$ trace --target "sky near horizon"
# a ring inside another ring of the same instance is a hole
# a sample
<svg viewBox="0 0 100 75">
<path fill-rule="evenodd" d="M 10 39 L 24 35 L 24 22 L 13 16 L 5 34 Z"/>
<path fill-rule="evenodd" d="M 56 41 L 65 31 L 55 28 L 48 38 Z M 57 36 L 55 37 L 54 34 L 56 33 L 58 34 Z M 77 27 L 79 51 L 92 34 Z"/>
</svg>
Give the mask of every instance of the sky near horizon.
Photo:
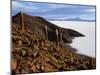
<svg viewBox="0 0 100 75">
<path fill-rule="evenodd" d="M 12 1 L 12 15 L 14 15 L 18 13 L 20 11 L 21 11 L 30 15 L 35 16 L 39 16 L 43 17 L 47 19 L 56 19 L 60 20 L 72 18 L 76 18 L 88 20 L 95 20 L 95 15 L 96 17 L 95 11 L 96 11 L 95 7 L 96 8 L 95 6 L 83 5 L 68 4 L 61 4 L 47 3 L 34 2 L 30 2 L 16 1 Z"/>
</svg>

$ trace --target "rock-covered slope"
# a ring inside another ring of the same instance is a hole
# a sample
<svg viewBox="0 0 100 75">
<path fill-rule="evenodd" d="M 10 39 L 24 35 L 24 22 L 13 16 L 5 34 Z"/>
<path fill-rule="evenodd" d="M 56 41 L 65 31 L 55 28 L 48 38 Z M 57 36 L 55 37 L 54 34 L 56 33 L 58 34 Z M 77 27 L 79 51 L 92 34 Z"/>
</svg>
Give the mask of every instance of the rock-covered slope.
<svg viewBox="0 0 100 75">
<path fill-rule="evenodd" d="M 76 31 L 75 30 L 62 28 L 49 22 L 43 18 L 38 16 L 31 16 L 24 13 L 23 14 L 23 22 L 25 25 L 25 30 L 28 29 L 30 29 L 33 33 L 34 31 L 35 35 L 38 35 L 39 33 L 39 37 L 41 37 L 46 38 L 44 37 L 45 35 L 45 25 L 47 27 L 48 37 L 49 35 L 48 39 L 51 41 L 55 41 L 56 37 L 55 34 L 56 36 L 56 30 L 57 28 L 58 32 L 62 34 L 62 38 L 64 42 L 69 43 L 67 42 L 71 43 L 73 41 L 68 39 L 71 39 L 69 38 L 79 37 L 83 37 L 84 35 Z M 21 24 L 21 12 L 12 17 L 12 22 L 17 24 Z"/>
<path fill-rule="evenodd" d="M 40 17 L 34 17 L 24 14 L 23 18 L 24 24 L 24 31 L 22 27 L 23 27 L 20 18 L 21 20 L 21 13 L 20 13 L 13 17 L 12 18 L 12 46 L 11 50 L 12 54 L 11 63 L 11 67 L 12 73 L 18 74 L 27 73 L 45 72 L 63 71 L 81 70 L 91 69 L 95 69 L 96 67 L 96 63 L 95 58 L 92 58 L 87 56 L 76 54 L 71 47 L 71 46 L 66 47 L 66 48 L 63 46 L 64 42 L 69 43 L 69 42 L 73 40 L 69 40 L 69 38 L 77 37 L 81 36 L 85 36 L 84 35 L 76 31 L 69 29 L 67 29 L 61 28 L 51 23 Z M 60 33 L 58 36 L 58 39 L 59 41 L 55 40 L 48 40 L 52 38 L 50 37 L 49 39 L 50 34 L 51 34 L 55 35 L 51 37 L 56 37 L 57 40 L 56 30 L 58 30 L 58 33 Z M 48 35 L 46 35 L 45 26 L 43 25 L 46 25 L 47 29 Z M 62 35 L 62 39 L 61 39 L 60 34 L 63 34 Z M 62 41 L 63 41 L 61 44 L 60 41 Z M 47 37 L 48 39 L 45 38 Z M 61 31 L 61 33 L 59 32 Z"/>
</svg>

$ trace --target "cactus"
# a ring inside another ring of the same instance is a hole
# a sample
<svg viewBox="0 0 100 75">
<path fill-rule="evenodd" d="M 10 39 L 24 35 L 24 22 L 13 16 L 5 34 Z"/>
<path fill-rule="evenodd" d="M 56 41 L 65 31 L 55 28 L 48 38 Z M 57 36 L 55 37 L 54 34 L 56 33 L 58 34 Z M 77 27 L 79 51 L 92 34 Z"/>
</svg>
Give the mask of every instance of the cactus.
<svg viewBox="0 0 100 75">
<path fill-rule="evenodd" d="M 56 33 L 57 41 L 57 45 L 59 45 L 59 38 L 58 33 L 59 35 L 58 30 L 59 29 L 56 29 Z"/>
<path fill-rule="evenodd" d="M 62 34 L 61 30 L 59 31 L 60 35 L 60 42 L 62 42 Z"/>
<path fill-rule="evenodd" d="M 59 30 L 60 40 L 59 38 L 60 42 L 60 45 L 63 49 L 62 41 L 63 43 L 62 37 L 62 33 L 61 29 Z"/>
<path fill-rule="evenodd" d="M 62 33 L 60 33 L 60 44 L 63 49 L 63 44 L 62 41 L 63 43 L 62 37 Z"/>
<path fill-rule="evenodd" d="M 48 35 L 47 26 L 45 24 L 45 37 L 47 41 L 48 39 Z"/>
<path fill-rule="evenodd" d="M 24 21 L 23 17 L 24 17 L 22 12 L 21 11 L 20 21 L 20 25 L 22 25 L 22 30 L 24 33 Z"/>
<path fill-rule="evenodd" d="M 60 28 L 59 31 L 60 38 L 59 39 L 61 43 L 62 41 L 62 33 Z"/>
</svg>

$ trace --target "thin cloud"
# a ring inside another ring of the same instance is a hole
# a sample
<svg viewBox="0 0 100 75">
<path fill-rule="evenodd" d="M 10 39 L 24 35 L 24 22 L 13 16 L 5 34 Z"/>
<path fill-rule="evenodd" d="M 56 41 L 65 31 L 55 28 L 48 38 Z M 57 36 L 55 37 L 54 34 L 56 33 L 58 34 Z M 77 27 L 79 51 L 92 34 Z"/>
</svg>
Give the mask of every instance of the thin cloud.
<svg viewBox="0 0 100 75">
<path fill-rule="evenodd" d="M 52 9 L 61 8 L 68 7 L 66 5 L 62 5 L 54 4 L 48 4 L 48 7 Z"/>
<path fill-rule="evenodd" d="M 39 13 L 48 11 L 49 10 L 43 9 L 41 11 L 40 7 L 36 6 L 38 5 L 30 2 L 19 2 L 13 1 L 12 4 L 12 11 L 16 10 L 17 12 L 20 11 L 22 11 L 28 13 Z M 17 11 L 17 10 L 18 10 L 19 11 Z"/>
</svg>

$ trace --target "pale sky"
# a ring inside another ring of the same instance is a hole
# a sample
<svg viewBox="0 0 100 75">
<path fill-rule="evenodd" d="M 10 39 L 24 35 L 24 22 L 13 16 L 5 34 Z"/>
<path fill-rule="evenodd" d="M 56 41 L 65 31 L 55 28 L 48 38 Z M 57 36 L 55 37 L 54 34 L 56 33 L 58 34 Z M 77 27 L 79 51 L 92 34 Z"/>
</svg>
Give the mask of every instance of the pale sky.
<svg viewBox="0 0 100 75">
<path fill-rule="evenodd" d="M 46 3 L 32 2 L 28 2 L 16 1 L 12 1 L 12 15 L 14 15 L 18 13 L 20 11 L 21 11 L 30 15 L 35 16 L 39 16 L 43 17 L 47 19 L 59 19 L 59 20 L 71 18 L 76 18 L 90 20 L 95 20 L 95 8 L 96 8 L 95 6 L 83 5 L 68 4 L 60 4 Z"/>
</svg>

